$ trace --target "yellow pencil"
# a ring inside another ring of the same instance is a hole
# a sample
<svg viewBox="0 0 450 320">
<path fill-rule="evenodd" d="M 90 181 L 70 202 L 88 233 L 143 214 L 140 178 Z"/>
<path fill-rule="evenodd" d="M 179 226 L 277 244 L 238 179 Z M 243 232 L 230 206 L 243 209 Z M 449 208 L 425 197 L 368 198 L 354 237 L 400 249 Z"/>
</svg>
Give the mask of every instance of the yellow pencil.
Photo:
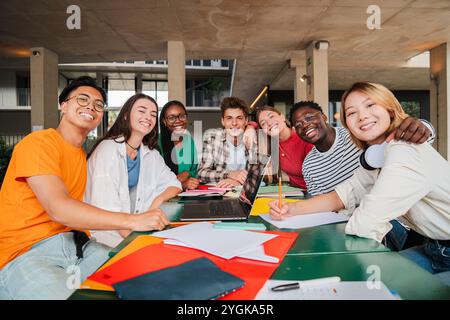
<svg viewBox="0 0 450 320">
<path fill-rule="evenodd" d="M 279 209 L 281 209 L 282 205 L 282 182 L 281 177 L 279 177 L 278 190 L 278 197 L 279 201 L 278 206 L 279 204 Z"/>
</svg>

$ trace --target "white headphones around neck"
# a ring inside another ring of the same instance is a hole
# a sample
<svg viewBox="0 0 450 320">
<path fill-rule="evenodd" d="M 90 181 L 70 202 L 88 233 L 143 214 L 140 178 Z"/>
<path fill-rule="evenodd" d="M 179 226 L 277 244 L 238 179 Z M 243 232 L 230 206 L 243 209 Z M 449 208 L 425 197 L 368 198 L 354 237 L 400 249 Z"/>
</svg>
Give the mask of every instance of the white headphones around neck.
<svg viewBox="0 0 450 320">
<path fill-rule="evenodd" d="M 386 142 L 383 143 L 369 146 L 360 156 L 360 162 L 361 166 L 367 170 L 375 170 L 383 167 L 385 158 L 384 159 L 384 154 L 385 148 L 387 144 Z"/>
</svg>

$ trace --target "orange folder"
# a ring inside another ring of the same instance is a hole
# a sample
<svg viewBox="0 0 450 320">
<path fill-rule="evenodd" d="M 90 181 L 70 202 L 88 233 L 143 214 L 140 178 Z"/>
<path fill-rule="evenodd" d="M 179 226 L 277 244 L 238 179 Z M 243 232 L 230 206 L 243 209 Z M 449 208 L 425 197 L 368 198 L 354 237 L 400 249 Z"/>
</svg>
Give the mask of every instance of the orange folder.
<svg viewBox="0 0 450 320">
<path fill-rule="evenodd" d="M 163 239 L 150 236 L 146 235 L 141 235 L 143 236 L 139 236 L 131 242 L 123 249 L 119 252 L 99 269 L 99 271 L 113 264 L 117 261 L 128 255 L 133 253 L 142 248 L 153 244 L 160 243 L 164 240 Z M 109 291 L 114 291 L 113 287 L 88 279 L 81 284 L 81 289 L 87 289 Z"/>
<path fill-rule="evenodd" d="M 277 264 L 246 259 L 237 257 L 229 260 L 218 257 L 195 249 L 169 245 L 162 243 L 157 243 L 146 246 L 131 254 L 100 270 L 89 277 L 89 280 L 94 281 L 103 285 L 110 286 L 116 283 L 142 275 L 146 273 L 174 266 L 201 257 L 206 257 L 210 259 L 222 269 L 244 280 L 246 284 L 243 288 L 232 293 L 221 299 L 253 299 L 281 262 Z M 279 236 L 266 242 L 264 246 L 266 254 L 277 257 L 281 261 L 294 242 L 298 235 L 297 233 L 265 231 L 266 233 L 277 234 Z"/>
</svg>

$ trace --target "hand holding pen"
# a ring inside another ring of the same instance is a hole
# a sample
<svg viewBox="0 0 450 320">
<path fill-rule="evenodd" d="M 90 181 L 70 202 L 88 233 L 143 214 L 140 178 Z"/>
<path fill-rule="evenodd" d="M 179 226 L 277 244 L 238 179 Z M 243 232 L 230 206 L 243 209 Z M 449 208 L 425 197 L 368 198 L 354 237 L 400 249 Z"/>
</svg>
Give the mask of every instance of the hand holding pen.
<svg viewBox="0 0 450 320">
<path fill-rule="evenodd" d="M 292 208 L 292 207 L 294 203 L 290 203 L 281 201 L 280 200 L 277 200 L 269 202 L 270 212 L 271 218 L 275 220 L 281 220 L 287 217 L 294 215 Z"/>
</svg>

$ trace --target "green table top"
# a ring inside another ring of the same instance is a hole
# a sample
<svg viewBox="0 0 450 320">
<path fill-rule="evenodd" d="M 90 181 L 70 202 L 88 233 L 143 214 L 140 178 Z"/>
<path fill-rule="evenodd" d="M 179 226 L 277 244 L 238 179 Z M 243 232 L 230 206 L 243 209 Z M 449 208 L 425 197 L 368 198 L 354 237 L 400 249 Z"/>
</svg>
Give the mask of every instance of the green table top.
<svg viewBox="0 0 450 320">
<path fill-rule="evenodd" d="M 270 278 L 281 280 L 304 280 L 334 276 L 340 276 L 342 281 L 370 281 L 375 274 L 373 270 L 377 268 L 382 282 L 391 290 L 395 290 L 405 300 L 426 299 L 430 300 L 443 299 L 450 299 L 450 287 L 445 285 L 433 275 L 424 270 L 414 263 L 394 252 L 386 252 L 382 253 L 369 253 L 322 255 L 298 256 L 286 256 L 280 266 Z M 69 298 L 76 300 L 88 300 L 92 299 L 103 300 L 118 299 L 113 292 L 89 290 L 78 290 Z"/>
<path fill-rule="evenodd" d="M 362 238 L 345 234 L 345 227 L 346 223 L 325 225 L 309 228 L 294 230 L 299 233 L 299 235 L 295 243 L 288 253 L 288 255 L 318 255 L 329 254 L 346 253 L 344 254 L 353 253 L 384 252 L 388 252 L 391 250 L 374 240 L 370 239 Z M 280 231 L 289 231 L 284 229 L 283 229 Z"/>
<path fill-rule="evenodd" d="M 391 250 L 374 240 L 362 238 L 345 234 L 345 223 L 341 223 L 296 230 L 288 230 L 294 232 L 298 232 L 299 236 L 287 255 L 311 255 L 334 254 L 340 253 L 344 254 L 353 253 L 384 252 L 388 252 Z M 115 255 L 132 241 L 139 235 L 148 234 L 152 232 L 134 232 L 118 246 L 110 251 L 110 257 Z M 285 229 L 278 229 L 258 217 L 250 217 L 248 221 L 254 223 L 263 223 L 267 226 L 268 230 L 279 231 L 289 231 Z"/>
<path fill-rule="evenodd" d="M 280 266 L 271 278 L 276 279 L 304 280 L 339 275 L 343 281 L 361 281 L 366 280 L 372 275 L 366 271 L 369 266 L 379 266 L 381 273 L 381 279 L 389 289 L 397 291 L 403 299 L 450 299 L 450 288 L 441 283 L 437 278 L 410 261 L 373 240 L 350 236 L 345 234 L 345 223 L 335 224 L 295 230 L 278 229 L 258 217 L 249 217 L 249 222 L 263 222 L 269 230 L 298 232 L 299 236 L 296 242 L 289 251 Z M 77 290 L 69 299 L 118 299 L 113 292 L 109 292 L 90 290 Z M 170 221 L 177 221 L 184 204 L 173 201 L 164 203 L 162 207 Z M 151 234 L 151 232 L 134 232 L 109 253 L 111 258 L 137 237 L 143 234 Z"/>
<path fill-rule="evenodd" d="M 390 290 L 394 290 L 400 294 L 401 298 L 405 300 L 418 299 L 450 299 L 450 287 L 444 284 L 434 276 L 414 263 L 395 252 L 385 252 L 381 253 L 366 253 L 300 256 L 286 256 L 282 263 L 273 275 L 271 279 L 286 280 L 305 280 L 324 277 L 337 276 L 341 277 L 341 281 L 359 281 L 372 280 L 377 273 L 381 276 L 381 280 Z"/>
</svg>

